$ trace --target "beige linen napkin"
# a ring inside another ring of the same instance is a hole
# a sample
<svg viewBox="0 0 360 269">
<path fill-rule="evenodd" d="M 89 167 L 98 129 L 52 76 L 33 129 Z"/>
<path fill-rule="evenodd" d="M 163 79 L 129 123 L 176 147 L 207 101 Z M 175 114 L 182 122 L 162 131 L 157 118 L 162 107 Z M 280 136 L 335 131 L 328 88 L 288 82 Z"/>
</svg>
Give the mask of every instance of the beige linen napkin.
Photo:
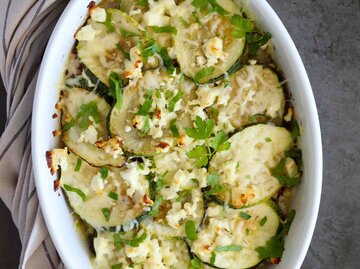
<svg viewBox="0 0 360 269">
<path fill-rule="evenodd" d="M 0 197 L 12 212 L 13 219 L 19 231 L 22 249 L 19 268 L 33 269 L 64 268 L 54 247 L 44 222 L 36 192 L 32 170 L 31 149 L 31 115 L 33 98 L 39 66 L 41 62 L 43 53 L 50 35 L 59 16 L 68 2 L 67 0 L 0 0 L 0 68 L 1 74 L 7 94 L 7 120 L 5 130 L 0 140 Z"/>
</svg>

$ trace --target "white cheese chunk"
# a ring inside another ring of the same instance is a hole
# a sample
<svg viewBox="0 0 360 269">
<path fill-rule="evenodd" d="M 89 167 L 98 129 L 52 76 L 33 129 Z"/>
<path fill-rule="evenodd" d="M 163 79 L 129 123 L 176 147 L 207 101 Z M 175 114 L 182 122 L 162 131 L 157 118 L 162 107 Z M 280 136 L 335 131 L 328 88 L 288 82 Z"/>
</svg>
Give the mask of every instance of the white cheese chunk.
<svg viewBox="0 0 360 269">
<path fill-rule="evenodd" d="M 106 20 L 106 16 L 107 16 L 106 12 L 104 8 L 97 7 L 90 9 L 90 16 L 93 21 L 100 22 L 105 22 Z"/>
</svg>

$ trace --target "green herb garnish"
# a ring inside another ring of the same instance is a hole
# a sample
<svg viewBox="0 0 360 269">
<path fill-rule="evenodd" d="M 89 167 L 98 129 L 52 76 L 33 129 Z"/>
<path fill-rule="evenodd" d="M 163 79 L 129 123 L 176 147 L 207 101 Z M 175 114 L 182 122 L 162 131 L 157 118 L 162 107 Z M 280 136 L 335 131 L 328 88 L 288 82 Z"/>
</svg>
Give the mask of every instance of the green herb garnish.
<svg viewBox="0 0 360 269">
<path fill-rule="evenodd" d="M 152 97 L 152 93 L 151 91 L 147 91 L 147 92 L 144 96 L 145 100 L 143 104 L 140 106 L 138 112 L 137 111 L 136 115 L 148 116 L 150 111 L 152 107 L 153 102 Z"/>
<path fill-rule="evenodd" d="M 185 130 L 186 134 L 190 137 L 198 140 L 202 139 L 206 139 L 210 137 L 214 128 L 215 124 L 215 122 L 211 119 L 203 120 L 201 117 L 197 116 L 196 115 L 195 123 L 196 127 L 194 128 L 186 128 Z"/>
<path fill-rule="evenodd" d="M 180 136 L 178 129 L 176 125 L 176 119 L 175 119 L 171 121 L 170 124 L 170 129 L 174 138 L 179 138 Z"/>
<path fill-rule="evenodd" d="M 163 27 L 155 26 L 151 26 L 152 30 L 156 33 L 170 33 L 175 34 L 177 33 L 177 29 L 175 27 L 171 26 L 161 26 Z"/>
<path fill-rule="evenodd" d="M 267 142 L 272 142 L 272 139 L 270 137 L 266 137 L 265 140 Z"/>
<path fill-rule="evenodd" d="M 123 248 L 124 245 L 128 245 L 132 247 L 139 247 L 139 245 L 143 242 L 144 242 L 147 237 L 147 234 L 144 232 L 141 236 L 137 237 L 135 237 L 132 239 L 123 239 L 121 238 L 121 234 L 117 233 L 113 234 L 113 241 L 115 246 L 118 250 L 122 248 Z"/>
<path fill-rule="evenodd" d="M 212 251 L 211 254 L 210 261 L 210 265 L 215 265 L 216 257 L 216 253 Z"/>
<path fill-rule="evenodd" d="M 148 0 L 139 0 L 135 2 L 136 7 L 137 6 L 146 7 L 148 6 Z"/>
<path fill-rule="evenodd" d="M 158 48 L 156 43 L 155 40 L 152 39 L 147 42 L 147 43 L 142 46 L 141 50 L 141 54 L 143 62 L 146 63 L 149 57 L 153 56 L 156 51 L 157 53 L 157 50 Z"/>
<path fill-rule="evenodd" d="M 191 150 L 186 152 L 187 157 L 191 158 L 192 159 L 196 159 L 196 161 L 195 166 L 198 168 L 203 167 L 207 165 L 209 160 L 207 156 L 211 153 L 209 151 L 208 153 L 208 148 L 204 145 L 198 145 Z"/>
<path fill-rule="evenodd" d="M 240 217 L 244 219 L 245 220 L 249 220 L 251 217 L 251 215 L 250 215 L 245 212 L 240 212 Z"/>
<path fill-rule="evenodd" d="M 261 227 L 265 225 L 267 221 L 267 217 L 266 216 L 262 218 L 259 223 Z"/>
<path fill-rule="evenodd" d="M 119 264 L 115 264 L 111 266 L 111 269 L 122 269 L 123 265 L 123 263 L 117 263 Z"/>
<path fill-rule="evenodd" d="M 102 208 L 103 217 L 104 216 L 106 221 L 109 221 L 111 213 L 111 210 L 108 208 Z"/>
<path fill-rule="evenodd" d="M 163 60 L 164 61 L 164 65 L 167 69 L 167 72 L 169 75 L 173 75 L 176 70 L 166 48 L 161 48 L 161 49 L 157 51 Z"/>
<path fill-rule="evenodd" d="M 108 194 L 108 197 L 116 201 L 118 200 L 118 194 L 112 191 L 111 190 Z"/>
<path fill-rule="evenodd" d="M 216 151 L 218 152 L 227 150 L 230 148 L 231 144 L 232 143 L 226 140 L 228 139 L 226 135 L 223 131 L 221 131 L 217 133 L 215 137 L 211 142 L 210 146 Z"/>
<path fill-rule="evenodd" d="M 123 55 L 126 59 L 130 60 L 130 54 L 124 50 L 120 44 L 121 43 L 117 43 L 116 46 L 116 47 Z"/>
<path fill-rule="evenodd" d="M 101 167 L 99 170 L 100 175 L 103 180 L 107 178 L 108 176 L 108 168 L 106 167 Z"/>
<path fill-rule="evenodd" d="M 219 246 L 215 247 L 214 251 L 217 252 L 223 252 L 236 251 L 240 251 L 244 248 L 242 246 L 238 245 L 229 245 L 227 246 Z"/>
<path fill-rule="evenodd" d="M 145 117 L 145 124 L 143 129 L 139 132 L 140 136 L 143 136 L 147 135 L 150 130 L 150 122 L 149 115 L 148 115 L 146 116 Z"/>
<path fill-rule="evenodd" d="M 83 193 L 80 189 L 72 187 L 72 186 L 65 184 L 63 186 L 65 190 L 69 192 L 73 192 L 77 194 L 79 196 L 80 196 L 83 201 L 86 201 L 87 197 L 84 192 Z"/>
<path fill-rule="evenodd" d="M 286 163 L 286 159 L 284 158 L 282 158 L 279 163 L 275 168 L 272 173 L 272 177 L 273 176 L 278 179 L 278 180 L 283 186 L 290 187 L 298 185 L 301 183 L 301 179 L 298 177 L 292 177 L 284 176 L 283 173 L 284 168 Z"/>
<path fill-rule="evenodd" d="M 168 108 L 170 112 L 173 112 L 175 108 L 176 103 L 181 100 L 182 96 L 183 96 L 183 92 L 179 90 L 177 94 L 173 97 L 171 98 L 169 102 L 169 106 Z"/>
<path fill-rule="evenodd" d="M 86 104 L 82 104 L 80 107 L 80 110 L 77 115 L 77 118 L 80 120 L 79 125 L 80 128 L 83 128 L 90 123 L 89 118 L 91 116 L 95 122 L 96 123 L 100 122 L 100 115 L 97 109 L 97 103 L 96 101 L 92 101 Z"/>
<path fill-rule="evenodd" d="M 128 38 L 135 37 L 139 36 L 139 34 L 132 32 L 129 31 L 123 28 L 121 28 L 120 31 L 121 35 L 125 38 Z"/>
<path fill-rule="evenodd" d="M 198 84 L 202 79 L 211 75 L 214 73 L 215 69 L 214 67 L 207 67 L 202 69 L 196 73 L 194 78 L 194 82 Z"/>
<path fill-rule="evenodd" d="M 237 14 L 236 14 L 231 17 L 231 24 L 235 26 L 236 27 L 232 34 L 235 38 L 244 38 L 246 35 L 246 33 L 251 32 L 254 28 L 254 24 L 248 19 L 244 18 Z"/>
<path fill-rule="evenodd" d="M 268 32 L 264 34 L 263 35 L 255 32 L 251 32 L 246 34 L 247 47 L 248 47 L 250 57 L 255 57 L 257 53 L 261 46 L 265 45 L 272 37 L 273 36 L 269 33 Z"/>
<path fill-rule="evenodd" d="M 115 30 L 115 29 L 112 23 L 112 14 L 108 12 L 106 14 L 106 18 L 105 22 L 102 23 L 105 25 L 109 32 L 114 32 Z"/>
<path fill-rule="evenodd" d="M 76 121 L 71 117 L 70 121 L 64 123 L 62 127 L 62 131 L 65 132 L 72 128 L 74 125 L 75 127 Z"/>
<path fill-rule="evenodd" d="M 109 95 L 113 97 L 115 101 L 115 103 L 114 107 L 117 109 L 121 109 L 121 108 L 123 104 L 123 82 L 118 76 L 115 72 L 111 72 L 110 76 L 109 77 Z"/>
<path fill-rule="evenodd" d="M 196 226 L 194 221 L 190 220 L 188 221 L 186 221 L 185 226 L 186 238 L 189 240 L 195 240 L 197 239 Z"/>
<path fill-rule="evenodd" d="M 195 257 L 196 258 L 191 259 L 191 265 L 190 269 L 199 269 L 203 268 L 202 263 L 200 260 L 201 259 L 199 259 Z"/>
<path fill-rule="evenodd" d="M 75 172 L 79 172 L 82 164 L 82 160 L 83 159 L 79 158 L 77 160 L 76 166 L 74 170 Z"/>
<path fill-rule="evenodd" d="M 180 202 L 190 194 L 190 191 L 188 190 L 182 190 L 184 191 L 180 191 L 177 198 L 176 197 L 176 202 Z"/>
<path fill-rule="evenodd" d="M 163 201 L 164 200 L 163 196 L 160 196 L 156 198 L 154 203 L 152 207 L 152 209 L 149 213 L 149 215 L 154 216 L 152 217 L 156 217 L 159 213 L 159 207 Z"/>
</svg>

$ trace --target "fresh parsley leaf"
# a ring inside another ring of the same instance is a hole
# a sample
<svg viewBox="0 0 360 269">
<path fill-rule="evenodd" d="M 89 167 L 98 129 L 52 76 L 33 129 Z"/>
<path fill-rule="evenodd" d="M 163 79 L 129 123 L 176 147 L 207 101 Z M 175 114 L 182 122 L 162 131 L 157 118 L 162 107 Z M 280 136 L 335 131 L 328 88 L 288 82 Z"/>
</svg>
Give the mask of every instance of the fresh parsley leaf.
<svg viewBox="0 0 360 269">
<path fill-rule="evenodd" d="M 245 212 L 241 212 L 240 215 L 240 217 L 244 219 L 245 220 L 249 220 L 251 217 L 251 215 L 250 215 Z"/>
<path fill-rule="evenodd" d="M 210 190 L 205 191 L 205 195 L 210 196 L 220 192 L 222 192 L 226 190 L 226 187 L 222 185 L 215 185 L 213 186 L 212 186 Z"/>
<path fill-rule="evenodd" d="M 116 47 L 123 55 L 126 59 L 130 60 L 130 54 L 124 50 L 120 44 L 121 43 L 117 43 L 116 46 Z"/>
<path fill-rule="evenodd" d="M 209 0 L 193 0 L 191 3 L 193 6 L 201 10 L 205 10 L 207 7 L 209 2 L 207 1 Z"/>
<path fill-rule="evenodd" d="M 149 57 L 153 56 L 155 52 L 156 53 L 158 49 L 156 42 L 152 39 L 150 40 L 142 46 L 141 50 L 141 54 L 143 62 L 146 63 Z"/>
<path fill-rule="evenodd" d="M 210 261 L 210 265 L 215 265 L 216 259 L 216 253 L 212 251 L 211 254 Z"/>
<path fill-rule="evenodd" d="M 199 260 L 201 259 L 199 259 L 195 257 L 195 259 L 194 257 L 191 261 L 191 265 L 190 269 L 199 269 L 203 268 L 202 262 Z"/>
<path fill-rule="evenodd" d="M 80 119 L 79 126 L 81 128 L 83 128 L 90 123 L 89 118 L 91 116 L 95 122 L 96 123 L 100 122 L 100 115 L 97 109 L 97 103 L 96 101 L 92 101 L 86 104 L 82 104 L 80 107 L 80 110 L 77 115 L 77 118 Z"/>
<path fill-rule="evenodd" d="M 186 238 L 189 240 L 195 240 L 197 239 L 196 226 L 194 221 L 190 220 L 188 221 L 186 221 L 185 226 Z"/>
<path fill-rule="evenodd" d="M 111 190 L 108 194 L 108 197 L 116 201 L 118 200 L 118 194 L 112 191 Z"/>
<path fill-rule="evenodd" d="M 176 119 L 175 119 L 171 121 L 170 124 L 170 129 L 174 138 L 179 138 L 180 136 L 178 129 L 176 125 Z"/>
<path fill-rule="evenodd" d="M 137 237 L 135 237 L 132 239 L 123 239 L 121 238 L 121 234 L 117 233 L 114 233 L 113 235 L 113 239 L 114 245 L 118 250 L 122 248 L 124 245 L 128 245 L 132 247 L 139 247 L 140 244 L 145 241 L 146 237 L 147 239 L 147 234 L 144 232 L 141 236 Z"/>
<path fill-rule="evenodd" d="M 206 146 L 204 145 L 199 145 L 197 146 L 191 150 L 186 152 L 187 157 L 188 157 L 192 159 L 196 159 L 197 160 L 195 164 L 196 167 L 198 168 L 206 166 L 208 163 L 208 150 Z"/>
<path fill-rule="evenodd" d="M 272 37 L 273 36 L 269 33 L 268 32 L 264 34 L 263 35 L 255 32 L 249 32 L 251 33 L 247 33 L 246 36 L 247 45 L 249 52 L 249 57 L 255 57 L 257 53 L 261 46 L 265 45 Z"/>
<path fill-rule="evenodd" d="M 102 23 L 105 25 L 109 32 L 114 32 L 115 30 L 115 29 L 112 23 L 112 14 L 109 12 L 106 13 L 106 18 L 105 22 Z"/>
<path fill-rule="evenodd" d="M 194 128 L 186 128 L 185 130 L 186 134 L 190 137 L 198 140 L 205 139 L 209 138 L 211 136 L 215 123 L 212 119 L 202 120 L 202 118 L 198 116 L 196 116 L 195 123 L 196 127 Z"/>
<path fill-rule="evenodd" d="M 261 227 L 265 225 L 267 221 L 267 216 L 264 216 L 260 221 L 259 223 Z"/>
<path fill-rule="evenodd" d="M 287 218 L 283 224 L 281 229 L 278 235 L 278 237 L 283 237 L 287 235 L 290 229 L 292 223 L 296 215 L 296 211 L 295 210 L 291 210 L 293 211 L 290 211 L 287 217 Z"/>
<path fill-rule="evenodd" d="M 109 221 L 111 214 L 111 210 L 108 208 L 102 208 L 103 217 L 104 216 L 106 221 Z"/>
<path fill-rule="evenodd" d="M 139 132 L 140 136 L 143 136 L 147 135 L 150 130 L 150 122 L 149 115 L 146 115 L 145 118 L 145 124 L 143 129 Z"/>
<path fill-rule="evenodd" d="M 145 99 L 144 103 L 140 106 L 138 112 L 137 111 L 136 115 L 148 116 L 150 111 L 152 107 L 153 102 L 152 97 L 152 92 L 148 90 L 144 97 Z"/>
<path fill-rule="evenodd" d="M 213 118 L 216 118 L 219 114 L 219 110 L 217 108 L 213 107 L 210 107 L 206 110 L 211 114 L 209 115 Z"/>
<path fill-rule="evenodd" d="M 106 179 L 108 176 L 108 168 L 106 167 L 101 167 L 99 170 L 101 178 L 104 179 Z"/>
<path fill-rule="evenodd" d="M 82 160 L 83 159 L 79 158 L 77 160 L 76 166 L 74 170 L 75 172 L 79 172 L 82 164 Z"/>
<path fill-rule="evenodd" d="M 151 27 L 154 32 L 157 33 L 170 33 L 175 34 L 177 33 L 177 29 L 174 27 L 169 25 L 167 26 L 163 26 L 161 27 L 157 26 L 153 26 Z"/>
<path fill-rule="evenodd" d="M 163 201 L 164 200 L 163 196 L 160 196 L 156 198 L 154 203 L 152 207 L 152 209 L 149 213 L 149 215 L 154 216 L 152 217 L 156 217 L 159 213 L 159 207 Z"/>
<path fill-rule="evenodd" d="M 219 185 L 220 179 L 220 175 L 216 174 L 209 174 L 207 177 L 207 182 L 209 186 L 212 186 Z"/>
<path fill-rule="evenodd" d="M 194 82 L 198 84 L 202 79 L 209 76 L 213 74 L 215 70 L 215 68 L 211 66 L 212 67 L 206 67 L 197 72 L 194 77 Z"/>
<path fill-rule="evenodd" d="M 182 191 L 181 191 L 178 193 L 178 197 L 176 198 L 176 202 L 180 202 L 189 195 L 190 191 L 188 190 L 184 190 Z"/>
<path fill-rule="evenodd" d="M 300 128 L 298 122 L 295 120 L 293 120 L 291 126 L 292 124 L 291 132 L 291 136 L 293 140 L 296 140 L 300 135 Z"/>
<path fill-rule="evenodd" d="M 219 151 L 224 151 L 229 149 L 231 145 L 231 142 L 225 142 L 227 141 L 227 137 L 225 133 L 222 131 L 221 131 L 217 133 L 215 137 L 211 142 L 210 146 L 216 151 L 221 152 Z"/>
<path fill-rule="evenodd" d="M 74 119 L 71 117 L 70 121 L 64 123 L 62 127 L 62 131 L 65 132 L 72 128 L 74 126 L 75 126 L 76 123 Z"/>
<path fill-rule="evenodd" d="M 231 17 L 231 24 L 239 28 L 245 32 L 251 32 L 254 28 L 254 24 L 248 19 L 244 18 L 237 14 L 236 14 Z"/>
<path fill-rule="evenodd" d="M 183 92 L 179 90 L 177 94 L 173 97 L 171 98 L 169 102 L 169 106 L 168 108 L 170 112 L 173 112 L 175 108 L 176 103 L 181 100 L 182 96 L 183 96 Z"/>
<path fill-rule="evenodd" d="M 290 187 L 298 185 L 301 183 L 301 178 L 297 177 L 292 177 L 284 176 L 283 173 L 284 168 L 286 163 L 286 159 L 284 158 L 282 158 L 279 163 L 275 168 L 272 173 L 272 177 L 273 176 L 278 179 L 278 180 L 283 186 Z"/>
<path fill-rule="evenodd" d="M 111 269 L 122 269 L 123 265 L 123 263 L 117 263 L 119 264 L 115 264 L 111 266 Z"/>
<path fill-rule="evenodd" d="M 179 19 L 181 24 L 185 27 L 189 27 L 189 23 L 183 18 L 181 16 Z"/>
<path fill-rule="evenodd" d="M 238 245 L 230 245 L 226 246 L 216 246 L 214 250 L 216 252 L 223 252 L 236 251 L 240 251 L 244 248 L 242 246 Z"/>
<path fill-rule="evenodd" d="M 224 15 L 229 13 L 225 10 L 218 4 L 216 0 L 207 0 L 210 4 L 212 6 L 212 10 L 210 11 L 214 11 L 220 14 L 220 15 Z"/>
<path fill-rule="evenodd" d="M 125 38 L 128 38 L 135 37 L 139 36 L 139 34 L 132 32 L 129 31 L 123 28 L 121 28 L 120 31 L 121 35 Z"/>
<path fill-rule="evenodd" d="M 164 62 L 164 66 L 167 68 L 167 72 L 169 75 L 173 75 L 176 70 L 166 48 L 161 48 L 158 52 L 161 57 L 162 58 Z"/>
<path fill-rule="evenodd" d="M 113 97 L 115 101 L 115 105 L 114 105 L 116 109 L 121 109 L 121 108 L 123 104 L 123 82 L 118 76 L 115 72 L 111 72 L 110 76 L 109 77 L 109 95 Z"/>
<path fill-rule="evenodd" d="M 281 258 L 284 250 L 284 240 L 281 238 L 277 236 L 274 236 L 267 241 L 265 246 L 259 247 L 255 249 L 258 253 L 259 255 L 259 259 L 264 260 L 262 259 L 271 258 Z"/>
<path fill-rule="evenodd" d="M 148 0 L 139 0 L 135 2 L 136 7 L 137 6 L 146 7 L 148 6 Z"/>
<path fill-rule="evenodd" d="M 72 186 L 65 184 L 63 186 L 65 190 L 69 192 L 73 192 L 77 194 L 83 201 L 86 201 L 87 197 L 84 192 L 83 193 L 80 189 L 72 187 Z"/>
</svg>

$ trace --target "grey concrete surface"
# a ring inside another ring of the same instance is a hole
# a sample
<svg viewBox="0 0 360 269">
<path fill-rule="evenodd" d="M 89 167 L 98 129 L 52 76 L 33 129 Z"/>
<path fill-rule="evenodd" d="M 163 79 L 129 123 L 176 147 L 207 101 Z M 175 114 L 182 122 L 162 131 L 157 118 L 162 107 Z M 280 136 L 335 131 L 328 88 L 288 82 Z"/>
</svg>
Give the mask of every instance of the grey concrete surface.
<svg viewBox="0 0 360 269">
<path fill-rule="evenodd" d="M 310 77 L 318 107 L 322 129 L 324 152 L 324 176 L 323 191 L 320 212 L 313 240 L 302 269 L 355 269 L 360 268 L 360 168 L 360 35 L 360 0 L 294 0 L 290 1 L 280 0 L 268 0 L 280 17 L 289 31 L 299 50 Z M 14 228 L 9 225 L 10 220 L 5 208 L 0 206 L 0 268 L 16 268 L 19 250 L 14 242 L 17 236 Z M 4 98 L 2 94 L 0 108 L 4 108 Z M 5 118 L 2 113 L 1 119 Z"/>
</svg>

